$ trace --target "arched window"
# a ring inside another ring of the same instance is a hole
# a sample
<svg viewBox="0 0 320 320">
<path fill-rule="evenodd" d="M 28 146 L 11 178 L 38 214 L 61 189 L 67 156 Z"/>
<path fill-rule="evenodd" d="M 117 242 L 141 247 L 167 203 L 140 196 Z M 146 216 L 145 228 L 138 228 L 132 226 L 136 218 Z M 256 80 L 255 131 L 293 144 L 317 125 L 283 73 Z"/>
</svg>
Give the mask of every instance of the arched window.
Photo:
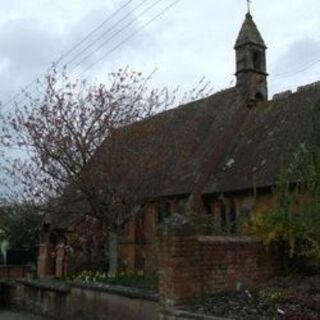
<svg viewBox="0 0 320 320">
<path fill-rule="evenodd" d="M 253 65 L 254 69 L 256 69 L 261 70 L 262 66 L 262 56 L 260 52 L 258 51 L 253 51 Z"/>
<path fill-rule="evenodd" d="M 227 210 L 226 206 L 224 202 L 221 202 L 220 207 L 220 221 L 221 231 L 223 232 L 227 232 Z"/>
<path fill-rule="evenodd" d="M 158 223 L 161 224 L 165 218 L 166 219 L 170 214 L 170 206 L 169 202 L 165 200 L 161 200 L 159 204 L 158 211 Z"/>
<path fill-rule="evenodd" d="M 264 100 L 264 98 L 261 92 L 257 92 L 255 95 L 255 101 L 256 99 L 259 103 L 260 102 Z"/>
<path fill-rule="evenodd" d="M 237 217 L 236 206 L 234 202 L 235 201 L 221 201 L 220 206 L 220 223 L 221 231 L 225 233 L 231 234 L 235 234 L 237 231 Z"/>
<path fill-rule="evenodd" d="M 204 200 L 203 204 L 204 206 L 204 212 L 208 215 L 212 215 L 212 211 L 211 204 L 209 200 Z"/>
<path fill-rule="evenodd" d="M 229 232 L 233 234 L 235 234 L 237 230 L 237 224 L 236 226 L 237 221 L 236 208 L 235 204 L 232 200 L 230 204 L 229 217 Z"/>
</svg>

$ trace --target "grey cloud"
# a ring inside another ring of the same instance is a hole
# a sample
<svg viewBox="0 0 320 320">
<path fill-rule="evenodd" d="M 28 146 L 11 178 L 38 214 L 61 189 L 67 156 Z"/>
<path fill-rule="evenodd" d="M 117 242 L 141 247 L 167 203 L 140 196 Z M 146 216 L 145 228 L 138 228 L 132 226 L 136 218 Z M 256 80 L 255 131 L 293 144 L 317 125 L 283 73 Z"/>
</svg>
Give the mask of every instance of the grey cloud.
<svg viewBox="0 0 320 320">
<path fill-rule="evenodd" d="M 0 101 L 5 101 L 20 88 L 32 80 L 38 75 L 42 75 L 49 66 L 53 62 L 63 54 L 67 52 L 105 19 L 112 11 L 107 5 L 91 11 L 84 16 L 71 30 L 67 30 L 63 35 L 55 34 L 43 29 L 40 22 L 36 20 L 24 19 L 10 20 L 0 31 L 0 47 L 4 49 L 0 53 L 0 59 L 3 63 L 0 69 L 1 80 Z M 64 59 L 61 62 L 61 66 L 72 60 L 77 54 L 82 54 L 68 66 L 68 70 L 72 70 L 86 55 L 91 54 L 75 71 L 77 73 L 91 65 L 110 50 L 139 28 L 139 24 L 128 8 L 126 11 L 122 11 L 122 14 L 111 20 L 106 24 L 96 33 Z M 140 50 L 142 46 L 150 44 L 152 36 L 146 32 L 142 32 L 125 46 L 116 50 L 117 56 L 125 55 L 126 51 L 134 49 Z M 119 24 L 105 35 L 93 46 L 84 52 L 80 52 L 84 49 L 95 39 L 111 28 L 113 24 L 126 15 L 130 15 L 120 24 Z M 115 33 L 126 25 L 130 21 L 134 21 L 129 28 L 116 34 Z M 108 41 L 105 45 L 98 48 L 104 42 L 114 34 L 114 38 Z"/>
<path fill-rule="evenodd" d="M 59 38 L 47 31 L 42 29 L 40 24 L 36 21 L 26 19 L 10 20 L 0 31 L 0 46 L 2 49 L 0 52 L 0 59 L 6 61 L 5 67 L 0 70 L 1 82 L 0 101 L 4 102 L 20 88 L 35 78 L 37 74 L 42 73 L 46 70 L 50 57 L 54 57 L 58 49 Z"/>
<path fill-rule="evenodd" d="M 139 27 L 139 24 L 134 15 L 130 12 L 132 8 L 128 8 L 122 11 L 121 15 L 116 16 L 108 22 L 87 40 L 73 51 L 70 55 L 63 60 L 63 64 L 67 64 L 68 69 L 72 70 L 81 62 L 81 65 L 76 68 L 80 71 L 89 67 L 95 62 L 109 52 L 133 33 L 137 31 Z M 68 44 L 63 52 L 66 52 L 85 37 L 89 32 L 101 24 L 106 18 L 111 11 L 109 7 L 101 7 L 90 12 L 80 20 L 76 26 L 65 36 L 65 43 Z M 150 46 L 152 42 L 152 36 L 146 32 L 141 32 L 138 36 L 133 38 L 124 45 L 116 49 L 117 56 L 125 55 L 127 51 L 132 49 L 141 50 L 143 46 Z M 82 62 L 80 61 L 85 58 L 88 58 Z M 126 27 L 129 22 L 131 24 Z M 147 6 L 142 7 L 146 8 Z"/>
<path fill-rule="evenodd" d="M 46 64 L 48 60 L 48 56 L 53 56 L 53 54 L 57 52 L 59 41 L 57 37 L 42 29 L 40 24 L 36 21 L 21 19 L 17 20 L 11 21 L 0 30 L 0 45 L 2 49 L 0 53 L 2 57 L 5 57 L 11 61 L 11 64 L 17 67 L 25 69 L 31 69 L 40 65 Z"/>
<path fill-rule="evenodd" d="M 309 37 L 304 37 L 293 42 L 288 48 L 284 55 L 279 58 L 276 63 L 273 72 L 274 70 L 275 77 L 292 73 L 299 73 L 305 71 L 310 66 L 317 60 L 319 60 L 320 44 L 319 40 Z"/>
<path fill-rule="evenodd" d="M 91 73 L 92 76 L 99 76 L 103 73 L 129 64 L 133 68 L 148 74 L 156 67 L 160 67 L 155 85 L 175 85 L 180 84 L 190 87 L 198 79 L 204 76 L 212 81 L 215 87 L 222 88 L 229 85 L 234 76 L 234 53 L 232 48 L 245 14 L 246 4 L 243 0 L 214 1 L 210 0 L 184 0 L 158 20 L 114 52 Z M 16 92 L 19 87 L 33 79 L 36 74 L 43 71 L 50 63 L 88 33 L 111 13 L 124 4 L 127 0 L 115 0 L 111 1 L 97 0 L 88 1 L 84 0 L 71 1 L 59 0 L 52 1 L 46 0 L 11 0 L 10 4 L 5 0 L 0 13 L 0 85 L 0 101 L 9 91 Z M 269 0 L 252 3 L 253 16 L 269 47 L 268 60 L 273 62 L 268 69 L 272 75 L 292 70 L 306 64 L 318 56 L 319 46 L 310 35 L 320 34 L 317 30 L 320 10 L 319 0 L 297 1 L 292 7 L 292 0 Z M 105 47 L 99 50 L 93 50 L 94 54 L 78 70 L 83 70 L 90 65 L 141 25 L 145 21 L 141 20 L 132 25 L 130 31 L 118 36 Z M 280 87 L 284 89 L 291 85 L 290 81 L 275 81 L 270 77 L 270 91 L 277 91 Z M 296 82 L 301 83 L 308 80 L 306 74 L 297 74 Z M 9 19 L 17 19 L 17 15 L 26 19 L 8 22 Z M 309 70 L 316 77 L 316 67 Z M 137 5 L 140 0 L 135 0 L 132 5 Z M 286 52 L 281 49 L 287 47 Z"/>
</svg>

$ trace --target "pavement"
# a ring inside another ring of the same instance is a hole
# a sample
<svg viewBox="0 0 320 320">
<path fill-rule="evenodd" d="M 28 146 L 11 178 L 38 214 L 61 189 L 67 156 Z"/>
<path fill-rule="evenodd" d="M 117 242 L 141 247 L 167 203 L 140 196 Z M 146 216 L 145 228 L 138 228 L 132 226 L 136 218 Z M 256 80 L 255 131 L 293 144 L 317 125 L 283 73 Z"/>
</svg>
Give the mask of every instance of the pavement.
<svg viewBox="0 0 320 320">
<path fill-rule="evenodd" d="M 0 311 L 0 320 L 43 320 L 44 318 L 27 313 L 22 312 L 10 311 Z"/>
</svg>

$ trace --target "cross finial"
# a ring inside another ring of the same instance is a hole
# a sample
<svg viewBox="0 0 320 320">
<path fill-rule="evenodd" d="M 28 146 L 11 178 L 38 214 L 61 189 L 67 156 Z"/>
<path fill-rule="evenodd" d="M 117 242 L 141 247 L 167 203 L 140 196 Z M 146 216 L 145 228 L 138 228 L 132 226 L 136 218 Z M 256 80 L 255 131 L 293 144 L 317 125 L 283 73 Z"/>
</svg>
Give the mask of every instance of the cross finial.
<svg viewBox="0 0 320 320">
<path fill-rule="evenodd" d="M 247 0 L 247 5 L 248 13 L 252 12 L 251 11 L 251 5 L 252 1 L 251 0 Z"/>
</svg>

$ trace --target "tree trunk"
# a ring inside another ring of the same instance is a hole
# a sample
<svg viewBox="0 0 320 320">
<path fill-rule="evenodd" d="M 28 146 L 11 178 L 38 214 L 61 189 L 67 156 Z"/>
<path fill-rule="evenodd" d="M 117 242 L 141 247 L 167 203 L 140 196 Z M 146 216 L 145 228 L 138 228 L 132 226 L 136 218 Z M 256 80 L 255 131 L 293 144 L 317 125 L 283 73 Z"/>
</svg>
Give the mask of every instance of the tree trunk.
<svg viewBox="0 0 320 320">
<path fill-rule="evenodd" d="M 116 232 L 110 231 L 109 232 L 109 240 L 108 238 L 109 244 L 109 268 L 108 273 L 109 277 L 113 277 L 117 275 L 118 269 L 118 235 Z"/>
</svg>

